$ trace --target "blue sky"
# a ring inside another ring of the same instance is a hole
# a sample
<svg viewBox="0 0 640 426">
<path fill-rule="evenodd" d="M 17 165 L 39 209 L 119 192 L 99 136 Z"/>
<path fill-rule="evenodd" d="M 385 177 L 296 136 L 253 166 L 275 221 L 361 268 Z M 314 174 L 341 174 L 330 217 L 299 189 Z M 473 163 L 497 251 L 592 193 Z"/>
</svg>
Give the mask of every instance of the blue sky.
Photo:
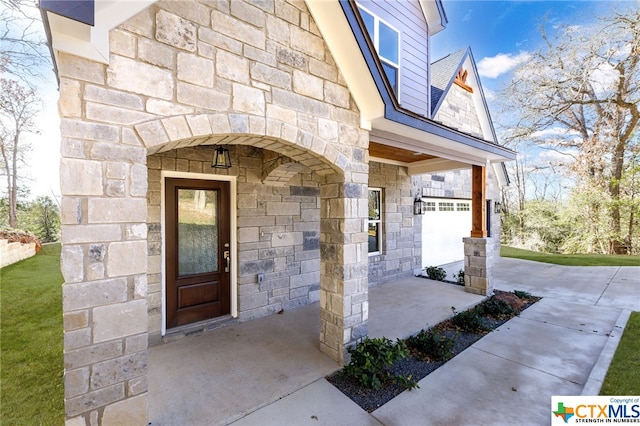
<svg viewBox="0 0 640 426">
<path fill-rule="evenodd" d="M 502 120 L 500 115 L 499 94 L 501 87 L 509 82 L 514 69 L 529 58 L 530 54 L 538 50 L 543 44 L 541 29 L 542 24 L 551 40 L 556 28 L 564 26 L 581 26 L 593 23 L 597 16 L 605 16 L 608 9 L 616 5 L 632 5 L 632 2 L 603 1 L 492 1 L 442 0 L 449 22 L 446 28 L 431 39 L 432 60 L 436 60 L 460 49 L 470 46 L 476 63 L 491 115 L 501 143 L 499 124 Z M 545 150 L 532 144 L 524 143 L 517 147 L 519 157 L 528 169 L 546 165 L 550 162 L 566 161 L 567 157 L 552 150 Z M 550 191 L 558 195 L 564 195 L 571 182 L 559 175 L 550 175 L 548 170 L 539 175 L 534 172 L 529 175 L 530 183 L 541 179 L 551 183 Z M 529 196 L 534 194 L 535 190 L 528 188 Z M 514 166 L 510 162 L 508 167 Z"/>
<path fill-rule="evenodd" d="M 527 57 L 527 53 L 537 50 L 541 44 L 540 26 L 546 21 L 545 27 L 550 34 L 556 26 L 585 24 L 594 20 L 594 16 L 617 2 L 610 1 L 492 1 L 442 0 L 449 22 L 446 28 L 434 36 L 431 42 L 433 61 L 465 47 L 470 46 L 477 64 L 484 89 L 488 98 L 498 90 L 499 84 L 509 77 L 509 72 Z"/>
</svg>

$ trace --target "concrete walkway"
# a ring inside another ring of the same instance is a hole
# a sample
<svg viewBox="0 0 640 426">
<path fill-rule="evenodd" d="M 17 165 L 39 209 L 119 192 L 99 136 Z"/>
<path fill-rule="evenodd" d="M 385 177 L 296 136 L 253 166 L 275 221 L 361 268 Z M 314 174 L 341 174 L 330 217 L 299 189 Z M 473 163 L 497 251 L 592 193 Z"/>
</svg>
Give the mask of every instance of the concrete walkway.
<svg viewBox="0 0 640 426">
<path fill-rule="evenodd" d="M 311 305 L 253 321 L 234 324 L 198 335 L 150 348 L 149 353 L 149 420 L 152 425 L 225 425 L 300 390 L 339 369 L 339 365 L 318 350 L 320 306 L 316 303 Z M 461 311 L 480 302 L 483 297 L 465 292 L 463 287 L 419 278 L 411 278 L 372 288 L 369 292 L 369 335 L 393 339 L 406 337 L 439 322 L 450 315 L 452 306 Z M 336 398 L 345 403 L 352 402 L 337 390 Z M 325 381 L 323 386 L 336 390 Z M 330 406 L 331 400 L 321 400 Z M 295 400 L 303 397 L 296 393 Z"/>
<path fill-rule="evenodd" d="M 183 407 L 172 417 L 158 417 L 164 406 L 155 404 L 159 383 L 155 383 L 160 353 L 167 345 L 150 349 L 150 419 L 153 424 L 226 424 L 235 420 L 234 425 L 478 425 L 550 424 L 551 395 L 597 394 L 624 326 L 630 310 L 640 310 L 640 268 L 594 267 L 582 268 L 557 266 L 510 259 L 498 259 L 494 271 L 496 288 L 506 290 L 523 290 L 545 298 L 475 344 L 421 381 L 419 389 L 403 393 L 372 413 L 367 413 L 327 382 L 311 362 L 306 366 L 316 372 L 297 384 L 270 395 L 263 404 L 244 409 L 245 415 L 217 416 L 216 411 L 238 404 L 238 396 L 206 406 L 210 416 L 205 419 L 187 418 Z M 414 279 L 404 286 L 384 286 L 370 289 L 370 335 L 378 328 L 387 337 L 396 336 L 385 328 L 394 323 L 402 324 L 395 333 L 400 337 L 416 332 L 398 331 L 414 325 L 404 322 L 407 311 L 419 315 L 414 324 L 437 322 L 439 316 L 452 306 L 459 310 L 478 302 L 481 298 L 462 292 L 453 303 L 447 298 L 451 289 L 461 291 L 461 287 L 422 280 L 432 286 L 426 295 L 409 294 L 409 289 L 424 290 Z M 256 393 L 250 383 L 275 380 L 270 374 L 271 364 L 253 377 L 245 377 L 247 359 L 237 359 L 239 371 L 230 372 L 229 382 L 221 378 L 210 378 L 205 381 L 221 382 L 222 392 L 241 375 L 246 381 L 244 399 Z M 427 318 L 437 308 L 423 309 L 413 305 L 418 300 L 437 301 L 440 296 L 449 303 L 440 303 L 442 311 Z M 299 357 L 298 351 L 289 346 L 283 353 L 279 362 L 285 366 Z M 210 390 L 204 382 L 183 391 L 190 397 Z M 300 310 L 286 312 L 281 318 L 294 315 Z M 394 308 L 384 312 L 385 303 Z M 271 319 L 256 321 L 256 326 Z M 259 351 L 259 345 L 253 345 L 254 351 Z M 472 296 L 475 300 L 462 298 Z"/>
</svg>

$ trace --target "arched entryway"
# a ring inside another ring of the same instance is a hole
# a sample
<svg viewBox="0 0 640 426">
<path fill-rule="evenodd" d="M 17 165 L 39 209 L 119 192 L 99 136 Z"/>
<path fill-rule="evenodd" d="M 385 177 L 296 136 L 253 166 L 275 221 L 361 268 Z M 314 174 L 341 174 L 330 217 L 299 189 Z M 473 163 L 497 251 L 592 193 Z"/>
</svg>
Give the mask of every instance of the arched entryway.
<svg viewBox="0 0 640 426">
<path fill-rule="evenodd" d="M 245 320 L 257 318 L 320 300 L 320 349 L 342 363 L 347 346 L 366 334 L 367 308 L 367 253 L 366 248 L 367 184 L 352 181 L 362 175 L 363 166 L 348 162 L 343 154 L 311 133 L 272 120 L 258 133 L 250 133 L 253 116 L 203 114 L 190 116 L 176 116 L 134 126 L 147 148 L 148 187 L 149 305 L 149 332 L 151 344 L 158 343 L 172 327 L 168 322 L 167 273 L 167 262 L 167 201 L 165 197 L 167 179 L 228 181 L 233 188 L 227 202 L 232 225 L 229 247 L 231 262 L 229 266 L 231 293 L 230 309 L 223 314 Z M 213 146 L 224 146 L 231 152 L 231 169 L 211 169 Z"/>
</svg>

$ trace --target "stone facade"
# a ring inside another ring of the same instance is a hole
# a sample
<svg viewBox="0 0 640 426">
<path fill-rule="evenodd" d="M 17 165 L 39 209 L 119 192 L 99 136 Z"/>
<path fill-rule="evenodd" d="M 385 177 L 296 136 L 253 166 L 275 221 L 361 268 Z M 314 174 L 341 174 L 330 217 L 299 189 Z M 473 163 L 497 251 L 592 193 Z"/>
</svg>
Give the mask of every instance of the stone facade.
<svg viewBox="0 0 640 426">
<path fill-rule="evenodd" d="M 382 217 L 382 245 L 383 249 L 381 254 L 369 256 L 369 285 L 376 285 L 413 275 L 420 268 L 422 249 L 421 217 L 413 215 L 413 204 L 415 189 L 415 178 L 408 176 L 406 167 L 374 162 L 370 162 L 369 187 L 382 189 L 383 212 Z"/>
<path fill-rule="evenodd" d="M 320 301 L 320 177 L 305 167 L 307 173 L 297 173 L 283 185 L 275 185 L 270 181 L 263 183 L 263 172 L 273 160 L 273 152 L 249 146 L 230 147 L 233 168 L 227 173 L 238 177 L 237 203 L 238 281 L 238 320 L 244 321 Z M 175 171 L 214 174 L 214 170 L 210 166 L 212 154 L 210 147 L 188 147 L 155 154 L 148 157 L 149 180 L 148 211 L 158 211 L 161 207 L 161 171 Z M 161 343 L 162 315 L 162 240 L 161 223 L 148 221 L 148 279 L 149 331 L 150 345 Z M 258 274 L 263 274 L 263 282 L 258 282 Z"/>
<path fill-rule="evenodd" d="M 162 342 L 162 206 L 162 171 L 211 175 L 212 145 L 225 145 L 231 150 L 233 167 L 215 174 L 232 178 L 236 184 L 237 228 L 232 230 L 237 242 L 237 312 L 239 320 L 248 320 L 316 301 L 320 304 L 320 349 L 339 362 L 344 362 L 346 348 L 367 334 L 369 281 L 379 283 L 411 274 L 421 262 L 420 217 L 412 215 L 413 197 L 422 185 L 436 191 L 466 191 L 454 173 L 451 187 L 442 186 L 438 173 L 421 179 L 409 177 L 404 167 L 368 162 L 368 132 L 360 127 L 360 115 L 343 78 L 304 2 L 296 0 L 250 1 L 159 1 L 110 31 L 109 65 L 59 52 L 57 62 L 60 81 L 62 228 L 62 253 L 66 414 L 70 424 L 143 424 L 146 418 L 148 345 Z M 367 254 L 368 186 L 384 188 L 384 254 L 370 258 Z"/>
<path fill-rule="evenodd" d="M 455 128 L 472 135 L 483 138 L 482 130 L 480 124 L 477 112 L 475 108 L 471 93 L 457 85 L 453 84 L 450 88 L 445 99 L 443 101 L 434 118 L 437 121 L 439 121 L 448 126 Z"/>
<path fill-rule="evenodd" d="M 442 198 L 450 198 L 471 199 L 471 169 L 465 169 L 441 172 L 434 173 L 430 173 L 414 177 L 417 190 L 419 195 L 423 197 Z"/>
<path fill-rule="evenodd" d="M 239 316 L 248 319 L 319 299 L 321 308 L 320 349 L 342 362 L 347 345 L 366 334 L 367 309 L 367 276 L 366 231 L 368 166 L 365 161 L 368 138 L 348 90 L 303 2 L 278 0 L 273 2 L 158 2 L 110 32 L 110 65 L 60 53 L 58 59 L 62 145 L 61 173 L 63 240 L 62 258 L 65 335 L 65 388 L 67 417 L 83 424 L 145 419 L 148 334 L 158 340 L 160 275 L 158 182 L 160 170 L 209 172 L 197 146 L 224 143 L 234 150 L 237 169 L 230 169 L 238 181 L 238 196 Z M 286 157 L 306 168 L 283 186 L 282 175 L 273 186 L 262 183 L 280 172 L 264 174 L 263 161 L 251 156 L 260 151 Z M 275 247 L 273 236 L 285 235 L 287 243 Z M 256 272 L 265 271 L 264 285 L 256 285 Z M 289 278 L 298 273 L 306 276 L 301 286 Z M 259 215 L 263 224 L 252 222 Z"/>
</svg>

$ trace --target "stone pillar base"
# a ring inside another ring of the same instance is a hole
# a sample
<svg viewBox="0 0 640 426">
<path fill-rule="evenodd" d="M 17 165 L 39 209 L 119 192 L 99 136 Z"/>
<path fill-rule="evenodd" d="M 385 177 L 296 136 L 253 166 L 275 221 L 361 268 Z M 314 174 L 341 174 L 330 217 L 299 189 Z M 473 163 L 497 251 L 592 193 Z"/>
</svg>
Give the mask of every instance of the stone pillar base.
<svg viewBox="0 0 640 426">
<path fill-rule="evenodd" d="M 492 238 L 463 238 L 464 246 L 464 266 L 465 292 L 487 296 L 493 294 L 492 273 L 494 260 L 493 255 L 493 243 Z"/>
</svg>

